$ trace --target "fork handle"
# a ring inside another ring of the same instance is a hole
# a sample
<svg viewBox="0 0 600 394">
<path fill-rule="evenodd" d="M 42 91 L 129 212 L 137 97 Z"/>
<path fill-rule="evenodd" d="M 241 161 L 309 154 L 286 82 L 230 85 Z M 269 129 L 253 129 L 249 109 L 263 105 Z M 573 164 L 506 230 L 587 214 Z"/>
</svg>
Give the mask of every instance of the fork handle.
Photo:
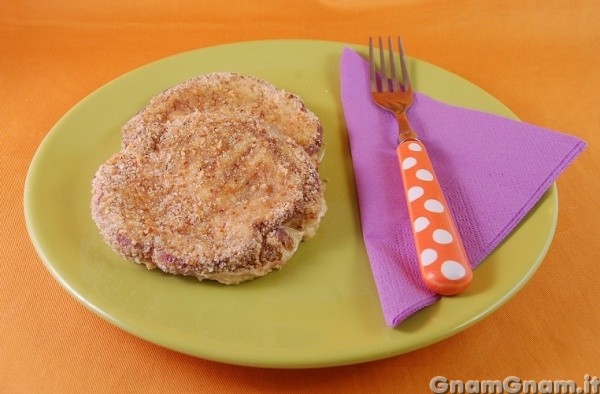
<svg viewBox="0 0 600 394">
<path fill-rule="evenodd" d="M 400 143 L 396 150 L 402 176 L 403 184 L 409 215 L 411 221 L 416 249 L 422 278 L 426 286 L 437 294 L 444 295 L 455 295 L 468 287 L 472 279 L 472 271 L 462 242 L 424 145 L 419 140 L 411 139 Z"/>
</svg>

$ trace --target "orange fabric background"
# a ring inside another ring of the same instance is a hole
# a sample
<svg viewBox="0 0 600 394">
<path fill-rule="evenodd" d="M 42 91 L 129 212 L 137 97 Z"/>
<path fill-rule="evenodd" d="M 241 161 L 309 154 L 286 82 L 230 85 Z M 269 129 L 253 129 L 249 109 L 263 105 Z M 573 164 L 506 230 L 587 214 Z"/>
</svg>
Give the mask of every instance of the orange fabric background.
<svg viewBox="0 0 600 394">
<path fill-rule="evenodd" d="M 584 374 L 600 375 L 600 353 L 597 349 L 600 308 L 597 286 L 600 275 L 598 246 L 600 209 L 598 205 L 600 164 L 598 146 L 600 139 L 600 2 L 595 0 L 469 1 L 423 0 L 332 0 L 282 1 L 278 0 L 178 1 L 142 0 L 120 1 L 0 0 L 0 167 L 2 183 L 0 207 L 0 393 L 43 392 L 361 392 L 427 393 L 430 378 L 440 374 L 452 379 L 501 379 L 511 374 L 526 379 L 572 379 L 582 383 Z M 365 44 L 369 35 L 401 34 L 411 56 L 423 59 L 465 77 L 497 97 L 523 120 L 583 138 L 590 144 L 586 152 L 558 179 L 559 219 L 554 241 L 537 274 L 512 300 L 485 320 L 447 340 L 409 354 L 359 365 L 312 370 L 272 370 L 231 366 L 187 356 L 153 345 L 118 329 L 88 311 L 61 288 L 44 267 L 28 239 L 23 218 L 23 187 L 28 165 L 39 143 L 58 119 L 88 93 L 121 74 L 152 61 L 187 50 L 234 41 L 279 38 L 311 38 Z"/>
</svg>

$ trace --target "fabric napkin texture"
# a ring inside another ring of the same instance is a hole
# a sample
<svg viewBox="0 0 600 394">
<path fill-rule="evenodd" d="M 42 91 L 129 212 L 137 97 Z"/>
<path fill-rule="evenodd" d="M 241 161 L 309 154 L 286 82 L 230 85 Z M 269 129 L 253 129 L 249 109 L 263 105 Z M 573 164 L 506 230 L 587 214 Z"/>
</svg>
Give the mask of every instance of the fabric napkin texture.
<svg viewBox="0 0 600 394">
<path fill-rule="evenodd" d="M 541 197 L 559 175 L 585 149 L 585 143 L 577 138 L 532 125 L 485 113 L 444 104 L 417 92 L 408 115 L 411 125 L 427 148 L 433 165 L 462 238 L 470 262 L 474 268 L 509 234 Z M 346 47 L 341 58 L 341 94 L 349 138 L 355 175 L 363 236 L 386 323 L 392 328 L 417 311 L 436 302 L 439 297 L 426 288 L 421 281 L 396 155 L 398 129 L 394 116 L 374 105 L 370 93 L 368 64 L 362 57 Z"/>
</svg>

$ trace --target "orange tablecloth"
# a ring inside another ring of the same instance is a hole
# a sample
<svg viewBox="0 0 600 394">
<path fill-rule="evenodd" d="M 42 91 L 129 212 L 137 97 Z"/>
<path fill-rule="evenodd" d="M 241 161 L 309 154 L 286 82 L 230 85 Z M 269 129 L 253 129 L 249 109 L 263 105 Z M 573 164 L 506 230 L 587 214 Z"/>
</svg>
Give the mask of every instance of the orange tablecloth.
<svg viewBox="0 0 600 394">
<path fill-rule="evenodd" d="M 583 384 L 584 374 L 600 375 L 600 353 L 597 349 L 600 306 L 598 294 L 600 219 L 599 197 L 600 87 L 600 2 L 594 0 L 532 1 L 359 0 L 257 1 L 172 1 L 146 0 L 116 1 L 0 0 L 0 166 L 2 185 L 0 201 L 0 393 L 43 392 L 297 392 L 428 392 L 429 379 L 440 374 L 450 379 L 501 379 L 512 374 L 523 379 L 572 379 Z M 23 218 L 23 186 L 29 163 L 39 143 L 58 119 L 88 93 L 121 74 L 152 61 L 187 50 L 236 41 L 278 38 L 309 38 L 364 44 L 369 35 L 401 34 L 412 55 L 465 77 L 501 100 L 523 120 L 583 138 L 590 144 L 586 152 L 558 179 L 559 217 L 555 238 L 545 260 L 530 282 L 506 305 L 481 322 L 451 338 L 412 353 L 359 365 L 311 370 L 273 370 L 233 366 L 190 357 L 159 347 L 126 333 L 92 314 L 63 290 L 44 267 L 29 241 Z"/>
</svg>

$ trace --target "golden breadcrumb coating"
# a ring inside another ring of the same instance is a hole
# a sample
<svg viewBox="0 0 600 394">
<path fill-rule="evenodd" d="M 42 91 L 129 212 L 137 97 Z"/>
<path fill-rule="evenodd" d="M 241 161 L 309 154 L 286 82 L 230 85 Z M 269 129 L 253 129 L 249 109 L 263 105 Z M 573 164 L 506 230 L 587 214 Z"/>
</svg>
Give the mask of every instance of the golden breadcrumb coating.
<svg viewBox="0 0 600 394">
<path fill-rule="evenodd" d="M 268 124 L 241 111 L 237 113 L 184 111 L 164 122 L 136 123 L 136 138 L 125 138 L 124 147 L 99 168 L 92 182 L 92 216 L 107 243 L 126 259 L 171 273 L 196 276 L 200 279 L 213 279 L 225 283 L 236 283 L 263 275 L 282 266 L 295 251 L 300 240 L 313 235 L 326 209 L 322 186 L 313 158 L 289 137 L 282 135 Z"/>
<path fill-rule="evenodd" d="M 154 123 L 165 123 L 195 111 L 218 111 L 228 114 L 249 114 L 276 129 L 281 133 L 290 137 L 309 154 L 318 165 L 322 156 L 322 126 L 317 116 L 306 108 L 300 97 L 280 89 L 265 81 L 254 77 L 225 72 L 221 72 L 197 76 L 175 86 L 154 97 L 149 104 L 123 126 L 122 146 L 135 145 L 142 139 L 147 138 L 144 134 L 147 125 Z"/>
</svg>

